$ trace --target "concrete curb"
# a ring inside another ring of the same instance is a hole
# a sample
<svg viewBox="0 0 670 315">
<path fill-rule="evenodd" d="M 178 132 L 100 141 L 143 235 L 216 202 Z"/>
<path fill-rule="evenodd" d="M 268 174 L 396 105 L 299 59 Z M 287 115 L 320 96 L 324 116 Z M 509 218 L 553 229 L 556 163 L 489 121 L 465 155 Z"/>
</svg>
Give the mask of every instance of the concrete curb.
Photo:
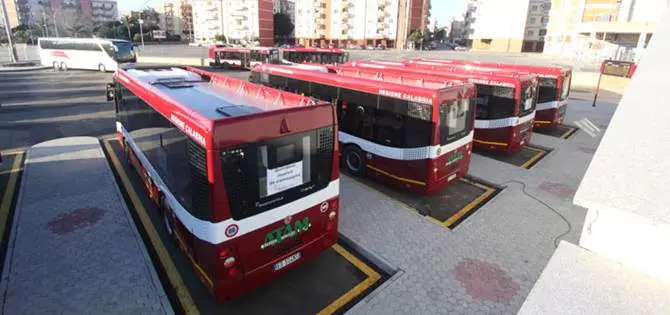
<svg viewBox="0 0 670 315">
<path fill-rule="evenodd" d="M 0 67 L 0 73 L 9 72 L 21 72 L 39 70 L 48 69 L 52 67 L 42 66 L 35 66 L 33 67 L 12 67 L 10 68 Z"/>
</svg>

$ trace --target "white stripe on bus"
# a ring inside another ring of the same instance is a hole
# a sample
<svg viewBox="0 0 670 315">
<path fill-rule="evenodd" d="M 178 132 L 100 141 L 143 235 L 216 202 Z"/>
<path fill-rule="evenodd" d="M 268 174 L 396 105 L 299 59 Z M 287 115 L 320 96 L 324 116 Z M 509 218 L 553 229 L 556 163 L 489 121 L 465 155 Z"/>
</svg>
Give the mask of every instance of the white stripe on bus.
<svg viewBox="0 0 670 315">
<path fill-rule="evenodd" d="M 488 120 L 481 120 L 479 119 L 475 120 L 475 129 L 492 129 L 512 127 L 520 125 L 525 123 L 535 118 L 535 111 L 521 117 L 509 117 L 500 119 Z"/>
<path fill-rule="evenodd" d="M 470 143 L 473 141 L 474 131 L 472 131 L 467 135 L 451 143 L 442 146 L 438 145 L 413 148 L 400 148 L 385 146 L 339 131 L 338 134 L 340 142 L 347 144 L 356 144 L 363 150 L 370 153 L 384 158 L 407 161 L 411 160 L 434 159 L 438 157 Z"/>
<path fill-rule="evenodd" d="M 237 221 L 232 218 L 216 223 L 199 219 L 195 217 L 184 208 L 172 194 L 153 167 L 120 122 L 117 122 L 117 130 L 121 131 L 128 144 L 132 148 L 138 159 L 148 173 L 153 182 L 164 195 L 167 202 L 174 213 L 187 230 L 200 240 L 213 244 L 219 244 L 225 241 L 237 238 L 271 224 L 282 220 L 288 216 L 292 216 L 309 208 L 320 204 L 339 195 L 339 179 L 332 181 L 324 188 L 300 199 L 294 201 L 256 215 Z M 225 228 L 232 224 L 236 224 L 239 228 L 238 233 L 232 237 L 225 236 Z"/>
<path fill-rule="evenodd" d="M 563 100 L 565 101 L 554 101 L 539 103 L 537 103 L 536 108 L 536 110 L 539 110 L 556 109 L 564 106 L 567 105 L 567 100 Z"/>
</svg>

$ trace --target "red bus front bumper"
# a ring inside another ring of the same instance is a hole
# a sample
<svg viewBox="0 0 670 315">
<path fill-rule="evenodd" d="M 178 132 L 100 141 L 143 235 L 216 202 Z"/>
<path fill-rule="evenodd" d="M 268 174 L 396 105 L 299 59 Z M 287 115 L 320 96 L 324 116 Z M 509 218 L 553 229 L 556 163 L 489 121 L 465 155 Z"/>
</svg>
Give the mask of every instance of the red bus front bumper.
<svg viewBox="0 0 670 315">
<path fill-rule="evenodd" d="M 290 271 L 300 267 L 319 255 L 332 246 L 337 242 L 337 225 L 332 230 L 295 249 L 251 272 L 247 273 L 236 282 L 224 281 L 214 281 L 218 284 L 215 290 L 216 303 L 222 303 L 250 292 L 263 286 L 275 280 Z M 298 252 L 301 252 L 301 257 L 296 261 L 276 271 L 272 267 L 278 262 Z"/>
</svg>

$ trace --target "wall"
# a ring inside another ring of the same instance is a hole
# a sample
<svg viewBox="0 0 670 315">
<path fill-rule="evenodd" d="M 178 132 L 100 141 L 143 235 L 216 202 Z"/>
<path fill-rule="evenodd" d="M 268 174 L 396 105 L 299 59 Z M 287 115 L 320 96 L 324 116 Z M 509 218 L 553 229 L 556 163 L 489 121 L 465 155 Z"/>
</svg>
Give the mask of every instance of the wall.
<svg viewBox="0 0 670 315">
<path fill-rule="evenodd" d="M 529 0 L 499 1 L 494 0 L 481 3 L 475 13 L 476 21 L 471 25 L 474 31 L 471 37 L 473 39 L 487 39 L 502 38 L 523 39 L 524 35 L 526 18 L 528 11 Z"/>
</svg>

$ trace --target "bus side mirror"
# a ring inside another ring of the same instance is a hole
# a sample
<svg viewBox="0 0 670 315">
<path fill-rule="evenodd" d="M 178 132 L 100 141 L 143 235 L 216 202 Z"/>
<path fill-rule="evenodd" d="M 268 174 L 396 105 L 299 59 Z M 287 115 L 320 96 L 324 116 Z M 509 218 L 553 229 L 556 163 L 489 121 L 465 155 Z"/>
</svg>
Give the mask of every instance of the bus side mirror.
<svg viewBox="0 0 670 315">
<path fill-rule="evenodd" d="M 108 83 L 106 86 L 106 100 L 109 101 L 113 101 L 115 98 L 115 88 L 113 83 Z"/>
</svg>

